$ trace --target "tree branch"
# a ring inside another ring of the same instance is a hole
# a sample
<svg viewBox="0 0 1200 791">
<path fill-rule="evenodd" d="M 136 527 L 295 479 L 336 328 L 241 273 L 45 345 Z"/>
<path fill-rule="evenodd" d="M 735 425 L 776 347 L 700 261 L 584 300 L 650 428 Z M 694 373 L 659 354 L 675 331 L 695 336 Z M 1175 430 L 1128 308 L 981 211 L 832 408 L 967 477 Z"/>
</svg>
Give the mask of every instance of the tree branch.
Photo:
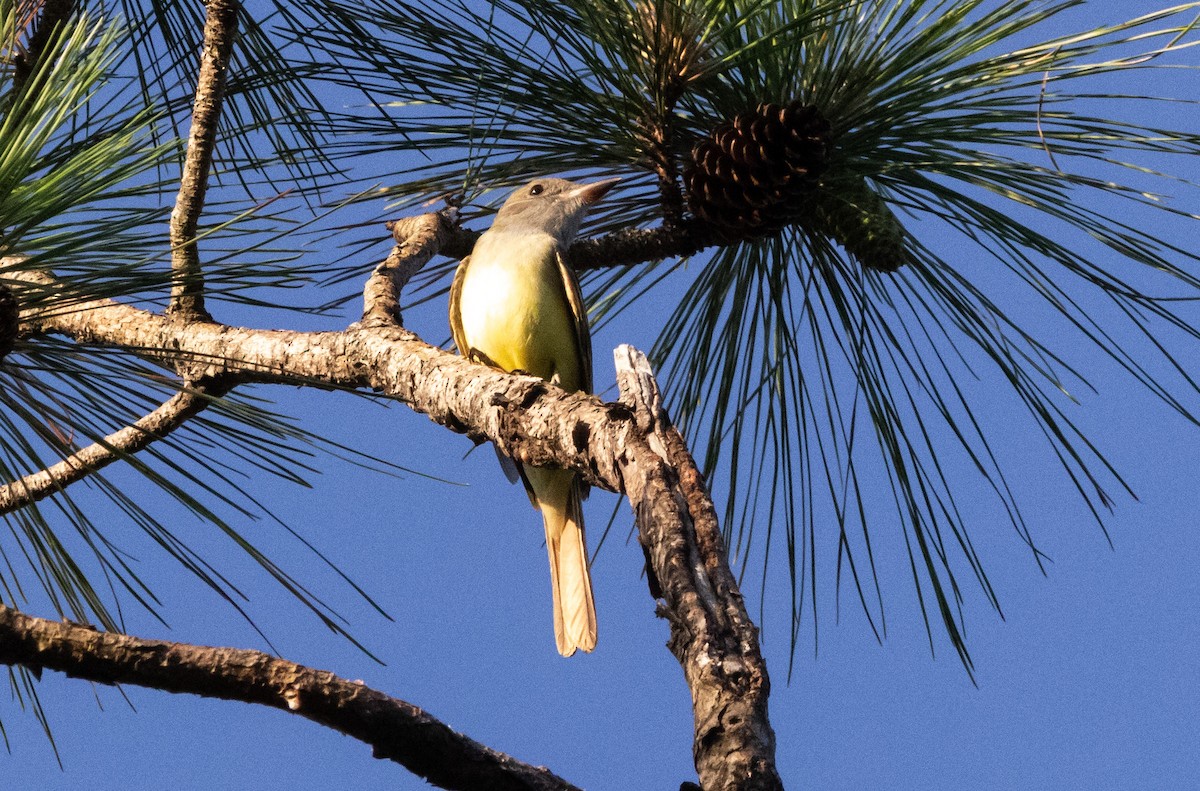
<svg viewBox="0 0 1200 791">
<path fill-rule="evenodd" d="M 158 408 L 130 425 L 79 451 L 51 466 L 0 487 L 0 514 L 5 514 L 40 500 L 113 463 L 146 447 L 156 440 L 163 438 L 200 412 L 211 402 L 211 398 L 222 393 L 221 389 L 199 385 L 189 390 L 178 392 Z"/>
<path fill-rule="evenodd" d="M 228 383 L 273 382 L 326 387 L 365 388 L 397 398 L 442 425 L 480 440 L 489 440 L 522 463 L 573 469 L 591 484 L 628 495 L 654 571 L 662 587 L 672 635 L 669 645 L 681 664 L 693 697 L 695 726 L 694 756 L 701 783 L 707 789 L 778 789 L 782 787 L 774 766 L 774 736 L 767 719 L 768 677 L 757 644 L 757 635 L 727 564 L 711 499 L 682 440 L 659 405 L 657 390 L 647 364 L 626 350 L 621 383 L 624 403 L 606 404 L 592 396 L 564 391 L 540 379 L 500 372 L 430 346 L 389 320 L 373 327 L 361 322 L 341 332 L 309 333 L 250 329 L 203 321 L 182 325 L 166 317 L 108 300 L 95 300 L 64 314 L 32 310 L 23 315 L 23 331 L 61 333 L 82 342 L 127 348 L 186 368 L 193 377 L 214 377 Z M 409 240 L 413 255 L 432 256 L 442 233 L 429 222 L 412 223 Z M 9 276 L 47 288 L 48 274 L 20 271 Z M 379 294 L 395 288 L 393 273 L 383 272 Z M 368 315 L 376 297 L 366 296 Z M 676 237 L 660 234 L 667 246 Z"/>
<path fill-rule="evenodd" d="M 217 134 L 240 5 L 236 0 L 207 0 L 201 59 L 187 148 L 177 199 L 170 219 L 170 235 L 174 281 L 168 312 L 187 320 L 208 318 L 204 307 L 202 269 L 195 238 L 204 202 Z"/>
<path fill-rule="evenodd" d="M 217 379 L 232 385 L 254 382 L 342 388 L 366 388 L 402 401 L 452 430 L 491 440 L 522 461 L 537 465 L 564 466 L 579 470 L 591 483 L 619 492 L 622 478 L 615 462 L 621 433 L 606 430 L 622 422 L 609 420 L 614 415 L 628 417 L 625 407 L 604 404 L 594 397 L 563 391 L 536 377 L 514 375 L 480 365 L 430 345 L 400 327 L 353 327 L 341 332 L 302 332 L 243 328 L 205 321 L 182 325 L 165 316 L 105 299 L 77 303 L 71 313 L 31 310 L 22 314 L 22 333 L 58 333 L 84 343 L 121 348 L 188 370 L 192 380 Z M 9 280 L 32 282 L 46 288 L 47 275 L 39 272 L 12 272 Z"/>
<path fill-rule="evenodd" d="M 629 228 L 599 237 L 576 241 L 568 251 L 568 260 L 576 271 L 631 265 L 673 257 L 686 257 L 712 246 L 731 244 L 717 240 L 703 224 L 692 218 L 684 218 L 676 225 L 663 225 L 652 228 Z M 447 234 L 439 251 L 441 255 L 460 259 L 468 255 L 481 232 L 463 228 L 455 228 Z M 419 218 L 407 218 L 387 223 L 390 228 Z"/>
<path fill-rule="evenodd" d="M 666 225 L 648 229 L 632 228 L 611 233 L 599 238 L 582 240 L 572 246 L 568 254 L 569 261 L 577 271 L 629 265 L 666 258 L 689 256 L 719 243 L 704 225 L 693 219 L 685 218 L 677 225 Z"/>
<path fill-rule="evenodd" d="M 75 0 L 27 0 L 17 5 L 18 24 L 27 39 L 23 52 L 18 52 L 14 60 L 13 83 L 18 90 L 26 84 L 44 58 L 46 49 L 55 33 L 64 26 L 75 10 Z M 19 41 L 13 44 L 20 49 Z"/>
<path fill-rule="evenodd" d="M 622 345 L 614 353 L 621 398 L 633 411 L 644 447 L 639 447 L 634 468 L 643 474 L 641 478 L 625 473 L 626 492 L 635 510 L 640 536 L 665 600 L 663 610 L 672 630 L 668 646 L 681 665 L 692 694 L 695 727 L 693 753 L 702 788 L 782 791 L 782 782 L 775 767 L 775 737 L 768 718 L 769 676 L 758 645 L 758 636 L 727 561 L 712 500 L 682 438 L 662 409 L 660 393 L 646 357 L 632 346 Z"/>
<path fill-rule="evenodd" d="M 405 285 L 442 247 L 456 231 L 456 210 L 452 208 L 441 212 L 415 216 L 387 223 L 397 243 L 385 261 L 378 265 L 366 282 L 364 289 L 364 308 L 361 324 L 368 327 L 403 326 L 399 308 L 399 295 Z"/>
<path fill-rule="evenodd" d="M 531 766 L 483 745 L 455 731 L 417 707 L 341 677 L 252 650 L 198 646 L 143 639 L 96 630 L 85 626 L 30 617 L 0 604 L 0 663 L 61 671 L 70 676 L 107 684 L 131 684 L 177 693 L 259 704 L 294 713 L 371 745 L 374 757 L 394 761 L 430 782 L 447 789 L 517 791 L 574 791 L 578 789 L 545 769 Z"/>
</svg>

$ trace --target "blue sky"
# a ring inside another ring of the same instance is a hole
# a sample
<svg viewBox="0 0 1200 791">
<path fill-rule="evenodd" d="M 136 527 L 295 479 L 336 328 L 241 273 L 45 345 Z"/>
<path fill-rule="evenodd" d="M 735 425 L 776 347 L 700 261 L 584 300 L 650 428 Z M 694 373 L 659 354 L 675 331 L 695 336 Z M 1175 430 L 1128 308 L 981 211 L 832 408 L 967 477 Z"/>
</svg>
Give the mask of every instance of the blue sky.
<svg viewBox="0 0 1200 791">
<path fill-rule="evenodd" d="M 768 581 L 763 643 L 774 685 L 771 706 L 780 770 L 787 786 L 823 789 L 1184 789 L 1200 787 L 1200 631 L 1194 622 L 1199 579 L 1200 431 L 1151 398 L 1096 352 L 1080 347 L 1075 358 L 1102 385 L 1100 394 L 1083 394 L 1071 413 L 1127 477 L 1140 500 L 1119 497 L 1107 541 L 1031 432 L 1014 430 L 1000 449 L 1041 547 L 1053 560 L 1043 577 L 994 499 L 966 497 L 963 505 L 1007 618 L 997 618 L 976 589 L 966 588 L 967 637 L 979 683 L 974 687 L 939 633 L 931 657 L 899 534 L 883 521 L 873 533 L 888 612 L 888 638 L 878 645 L 854 599 L 843 590 L 839 614 L 830 576 L 821 592 L 819 644 L 806 624 L 788 681 L 789 643 L 779 566 Z M 596 653 L 564 660 L 554 652 L 541 524 L 520 490 L 508 486 L 486 447 L 463 458 L 471 444 L 400 405 L 385 406 L 344 395 L 262 387 L 257 391 L 308 427 L 372 454 L 465 486 L 410 475 L 398 480 L 323 458 L 312 489 L 281 485 L 260 488 L 267 506 L 345 568 L 395 619 L 388 622 L 359 601 L 278 527 L 262 521 L 238 526 L 335 602 L 382 666 L 330 633 L 225 542 L 180 512 L 176 529 L 211 552 L 253 596 L 252 611 L 284 657 L 353 678 L 413 703 L 479 741 L 554 771 L 587 789 L 673 788 L 692 778 L 690 698 L 640 574 L 641 551 L 625 538 L 631 518 L 626 507 L 593 567 L 601 633 Z M 252 706 L 125 688 L 133 710 L 116 690 L 47 673 L 40 687 L 64 766 L 61 772 L 35 720 L 10 703 L 0 707 L 12 752 L 0 758 L 4 789 L 417 788 L 427 787 L 395 764 L 373 760 L 364 745 L 298 718 Z M 234 612 L 146 543 L 130 539 L 140 567 L 164 598 L 170 629 L 135 610 L 126 611 L 130 633 L 185 642 L 263 648 L 263 642 Z M 613 382 L 611 349 L 620 342 L 649 348 L 674 288 L 670 283 L 633 312 L 601 329 L 594 339 L 597 388 Z M 434 342 L 446 336 L 443 303 L 406 313 L 411 328 Z M 615 496 L 596 491 L 587 505 L 593 546 L 614 504 Z M 286 320 L 291 327 L 336 329 L 354 318 L 354 304 L 343 318 Z M 1155 4 L 1089 2 L 1084 10 L 1134 14 Z M 1196 129 L 1196 106 L 1181 106 L 1163 124 Z M 1141 90 L 1184 93 L 1195 75 L 1181 75 Z M 1188 244 L 1187 225 L 1163 223 L 1162 235 Z M 1177 174 L 1196 179 L 1200 165 L 1174 160 Z M 755 618 L 760 604 L 756 579 L 745 590 Z M 996 420 L 1011 420 L 998 392 Z M 976 485 L 962 464 L 965 491 Z M 967 387 L 995 387 L 987 377 Z M 134 475 L 113 477 L 140 486 Z"/>
</svg>

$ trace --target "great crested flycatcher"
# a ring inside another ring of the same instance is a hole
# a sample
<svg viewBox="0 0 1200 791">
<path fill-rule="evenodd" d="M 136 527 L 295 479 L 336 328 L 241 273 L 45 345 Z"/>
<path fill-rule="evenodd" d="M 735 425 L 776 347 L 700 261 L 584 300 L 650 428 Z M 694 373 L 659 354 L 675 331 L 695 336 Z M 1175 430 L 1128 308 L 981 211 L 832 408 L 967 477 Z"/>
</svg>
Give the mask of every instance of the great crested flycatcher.
<svg viewBox="0 0 1200 791">
<path fill-rule="evenodd" d="M 563 179 L 547 178 L 533 181 L 513 193 L 500 209 L 490 230 L 480 236 L 471 254 L 459 264 L 450 292 L 449 317 L 454 341 L 460 354 L 508 371 L 519 371 L 545 379 L 565 390 L 591 392 L 592 384 L 590 334 L 586 311 L 576 276 L 564 257 L 589 206 L 599 200 L 617 182 L 617 178 L 579 185 Z M 542 512 L 551 573 L 555 637 L 559 653 L 568 657 L 578 649 L 593 651 L 597 638 L 597 623 L 586 553 L 581 499 L 587 491 L 573 472 L 555 469 L 526 467 L 514 463 L 534 506 Z"/>
</svg>

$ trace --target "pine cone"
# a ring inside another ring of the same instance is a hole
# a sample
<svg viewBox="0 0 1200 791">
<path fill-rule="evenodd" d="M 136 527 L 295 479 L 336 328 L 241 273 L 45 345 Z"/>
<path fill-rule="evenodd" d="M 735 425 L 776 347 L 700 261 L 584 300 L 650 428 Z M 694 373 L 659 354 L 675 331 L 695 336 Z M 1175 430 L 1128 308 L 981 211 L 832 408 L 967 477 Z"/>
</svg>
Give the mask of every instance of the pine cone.
<svg viewBox="0 0 1200 791">
<path fill-rule="evenodd" d="M 908 259 L 904 227 L 881 196 L 869 186 L 863 178 L 851 180 L 840 180 L 835 183 L 821 185 L 801 207 L 799 221 L 805 228 L 824 235 L 838 242 L 848 254 L 866 268 L 884 272 L 896 272 Z"/>
<path fill-rule="evenodd" d="M 737 241 L 773 233 L 797 219 L 797 207 L 812 190 L 825 165 L 831 127 L 814 106 L 795 101 L 785 107 L 773 104 L 764 104 L 719 126 L 694 146 L 691 161 L 683 173 L 690 209 L 697 218 L 709 225 L 714 234 L 726 241 Z"/>
<path fill-rule="evenodd" d="M 0 281 L 0 361 L 13 349 L 19 328 L 19 306 L 11 289 L 5 284 Z"/>
<path fill-rule="evenodd" d="M 729 243 L 770 235 L 793 223 L 838 242 L 847 253 L 866 268 L 892 273 L 906 262 L 905 229 L 883 199 L 860 177 L 848 177 L 826 172 L 832 146 L 830 125 L 815 107 L 795 101 L 785 107 L 768 103 L 719 126 L 695 145 L 684 178 L 690 210 L 718 240 Z"/>
</svg>

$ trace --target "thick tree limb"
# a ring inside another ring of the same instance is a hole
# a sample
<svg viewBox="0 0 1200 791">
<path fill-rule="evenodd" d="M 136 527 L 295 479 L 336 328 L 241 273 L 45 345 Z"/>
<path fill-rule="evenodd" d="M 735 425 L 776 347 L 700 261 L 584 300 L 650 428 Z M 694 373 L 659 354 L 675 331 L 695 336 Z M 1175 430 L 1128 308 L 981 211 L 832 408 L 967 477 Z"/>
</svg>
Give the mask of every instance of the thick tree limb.
<svg viewBox="0 0 1200 791">
<path fill-rule="evenodd" d="M 622 401 L 632 408 L 639 431 L 637 437 L 645 443 L 625 472 L 626 493 L 635 509 L 640 535 L 665 599 L 664 610 L 672 631 L 668 646 L 681 665 L 692 693 L 695 725 L 693 753 L 703 789 L 755 789 L 779 791 L 783 785 L 774 765 L 775 737 L 768 718 L 769 677 L 758 644 L 758 632 L 748 616 L 738 587 L 728 565 L 712 501 L 683 439 L 662 409 L 660 393 L 645 355 L 630 346 L 620 346 L 614 353 Z"/>
<path fill-rule="evenodd" d="M 204 409 L 210 402 L 211 397 L 219 393 L 201 386 L 191 390 L 178 392 L 158 408 L 129 426 L 109 435 L 102 441 L 83 448 L 58 463 L 0 487 L 0 514 L 4 514 L 45 498 L 111 463 L 138 451 L 175 430 Z"/>
<path fill-rule="evenodd" d="M 207 318 L 204 306 L 201 262 L 195 239 L 204 202 L 212 161 L 240 6 L 237 0 L 207 0 L 202 50 L 191 124 L 179 191 L 170 221 L 170 235 L 174 281 L 169 312 L 186 320 Z"/>
<path fill-rule="evenodd" d="M 574 791 L 575 787 L 543 768 L 528 765 L 461 735 L 417 707 L 355 682 L 253 650 L 199 646 L 143 639 L 95 630 L 86 626 L 31 617 L 0 605 L 0 663 L 61 671 L 71 676 L 107 684 L 131 684 L 172 692 L 259 704 L 294 713 L 371 745 L 375 757 L 395 761 L 425 779 L 446 789 L 516 791 Z"/>
<path fill-rule="evenodd" d="M 520 460 L 537 465 L 555 465 L 575 468 L 594 484 L 613 491 L 621 491 L 621 475 L 616 461 L 623 433 L 615 428 L 628 422 L 628 409 L 580 394 L 568 394 L 538 378 L 513 375 L 477 364 L 423 342 L 409 331 L 392 327 L 373 328 L 358 326 L 339 332 L 302 332 L 252 329 L 209 322 L 182 324 L 164 316 L 105 299 L 77 304 L 73 312 L 60 314 L 29 312 L 23 314 L 22 332 L 63 334 L 81 342 L 138 351 L 155 361 L 172 363 L 189 371 L 191 380 L 218 379 L 233 385 L 252 382 L 297 384 L 341 388 L 365 388 L 399 399 L 450 429 L 493 441 Z M 11 273 L 9 279 L 31 281 L 45 287 L 46 276 L 36 272 Z"/>
</svg>

